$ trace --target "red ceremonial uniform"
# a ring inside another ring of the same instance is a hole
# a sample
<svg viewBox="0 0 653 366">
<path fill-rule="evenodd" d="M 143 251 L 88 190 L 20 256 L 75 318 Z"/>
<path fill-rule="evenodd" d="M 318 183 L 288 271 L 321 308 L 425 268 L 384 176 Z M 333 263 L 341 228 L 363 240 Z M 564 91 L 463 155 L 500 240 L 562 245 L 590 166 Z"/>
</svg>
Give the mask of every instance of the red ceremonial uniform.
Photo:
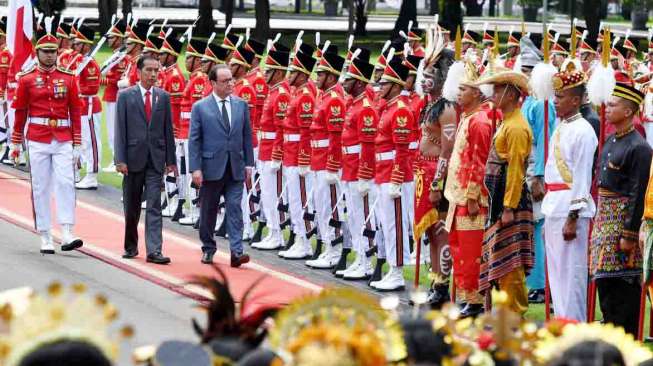
<svg viewBox="0 0 653 366">
<path fill-rule="evenodd" d="M 412 55 L 420 57 L 425 57 L 425 52 L 424 48 L 420 45 L 418 45 L 417 48 L 413 49 L 412 54 Z"/>
<path fill-rule="evenodd" d="M 246 101 L 248 105 L 250 114 L 250 122 L 257 113 L 256 98 L 256 91 L 253 85 L 249 83 L 247 79 L 244 78 L 239 80 L 236 84 L 234 88 L 234 94 L 239 97 Z M 252 143 L 255 149 L 258 145 L 258 141 L 256 133 L 252 133 Z"/>
<path fill-rule="evenodd" d="M 337 172 L 341 166 L 341 137 L 346 110 L 345 103 L 344 92 L 340 84 L 336 84 L 328 90 L 324 91 L 319 97 L 315 107 L 311 131 L 312 142 L 311 169 L 317 171 L 326 169 L 332 172 Z"/>
<path fill-rule="evenodd" d="M 73 62 L 73 60 L 80 54 L 72 49 L 66 49 L 61 52 L 57 58 L 57 65 L 62 68 L 64 69 L 73 70 L 73 68 L 68 66 Z"/>
<path fill-rule="evenodd" d="M 13 106 L 16 110 L 15 115 L 15 123 L 11 140 L 13 144 L 21 144 L 23 140 L 23 131 L 28 118 L 44 118 L 50 120 L 47 124 L 30 123 L 27 130 L 27 139 L 33 141 L 44 143 L 49 143 L 54 139 L 60 142 L 72 141 L 74 146 L 81 145 L 80 101 L 77 81 L 73 73 L 57 68 L 48 71 L 38 67 L 19 74 L 18 86 L 13 101 Z M 60 126 L 60 120 L 69 120 L 69 126 Z"/>
<path fill-rule="evenodd" d="M 177 63 L 175 63 L 165 68 L 159 75 L 163 75 L 162 89 L 169 93 L 170 97 L 172 118 L 173 126 L 179 126 L 180 122 L 181 104 L 186 82 L 182 72 Z"/>
<path fill-rule="evenodd" d="M 175 126 L 175 137 L 181 139 L 188 139 L 189 128 L 190 124 L 190 118 L 193 104 L 203 98 L 209 95 L 213 90 L 207 75 L 199 70 L 190 75 L 190 79 L 184 90 L 180 104 L 180 117 L 178 125 Z"/>
<path fill-rule="evenodd" d="M 313 118 L 315 99 L 307 82 L 304 86 L 296 88 L 293 94 L 284 123 L 283 166 L 308 166 L 310 163 L 310 126 Z"/>
<path fill-rule="evenodd" d="M 375 183 L 379 184 L 386 183 L 400 184 L 412 181 L 413 177 L 413 172 L 408 157 L 408 147 L 410 142 L 412 130 L 415 130 L 415 123 L 412 112 L 410 111 L 407 98 L 403 96 L 398 96 L 387 103 L 386 107 L 381 114 L 375 141 L 376 162 L 375 169 Z"/>
<path fill-rule="evenodd" d="M 244 77 L 254 88 L 256 92 L 256 114 L 251 116 L 252 128 L 253 134 L 257 134 L 259 130 L 260 121 L 264 103 L 265 103 L 267 96 L 269 92 L 269 88 L 261 71 L 259 67 L 255 67 Z"/>
<path fill-rule="evenodd" d="M 91 113 L 98 113 L 102 111 L 101 103 L 97 95 L 100 87 L 100 74 L 99 67 L 95 60 L 91 59 L 84 68 L 78 75 L 79 90 L 81 99 L 81 104 L 82 108 L 81 113 L 83 115 L 89 115 L 89 98 L 92 102 Z M 79 66 L 79 62 L 77 65 L 74 65 L 75 69 Z"/>
<path fill-rule="evenodd" d="M 6 46 L 4 46 L 0 52 L 0 99 L 5 98 L 5 92 L 7 89 L 9 66 L 11 59 L 11 54 Z"/>
<path fill-rule="evenodd" d="M 286 81 L 283 81 L 269 88 L 269 93 L 262 108 L 261 117 L 259 127 L 259 160 L 266 161 L 276 160 L 281 161 L 283 157 L 282 144 L 283 122 L 286 116 L 287 109 L 290 101 L 289 87 Z"/>
<path fill-rule="evenodd" d="M 112 67 L 106 73 L 105 77 L 101 78 L 101 84 L 105 86 L 104 93 L 101 101 L 108 102 L 117 102 L 117 94 L 119 89 L 117 83 L 121 79 L 129 64 L 127 56 L 125 56 L 122 60 Z"/>
<path fill-rule="evenodd" d="M 369 179 L 373 178 L 374 148 L 374 139 L 378 122 L 378 116 L 365 92 L 352 100 L 352 104 L 348 109 L 346 114 L 344 126 L 342 133 L 342 180 L 346 182 L 357 181 L 360 175 L 367 177 L 362 179 Z M 364 172 L 359 173 L 359 166 Z"/>
</svg>

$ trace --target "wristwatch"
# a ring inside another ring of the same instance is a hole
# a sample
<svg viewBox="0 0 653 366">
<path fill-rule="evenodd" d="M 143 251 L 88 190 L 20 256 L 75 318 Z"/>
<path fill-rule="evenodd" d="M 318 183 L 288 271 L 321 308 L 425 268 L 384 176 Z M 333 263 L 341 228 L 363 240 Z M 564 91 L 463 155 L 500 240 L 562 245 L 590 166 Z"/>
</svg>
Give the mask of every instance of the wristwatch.
<svg viewBox="0 0 653 366">
<path fill-rule="evenodd" d="M 579 217 L 579 211 L 577 210 L 571 210 L 568 214 L 568 218 L 573 220 L 577 220 Z"/>
</svg>

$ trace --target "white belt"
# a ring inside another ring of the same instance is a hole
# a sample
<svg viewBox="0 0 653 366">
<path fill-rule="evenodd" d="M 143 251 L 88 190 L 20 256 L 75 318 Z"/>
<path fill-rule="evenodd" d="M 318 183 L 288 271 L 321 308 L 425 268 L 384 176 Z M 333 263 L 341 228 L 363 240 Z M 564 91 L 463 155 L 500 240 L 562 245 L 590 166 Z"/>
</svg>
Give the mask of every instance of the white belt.
<svg viewBox="0 0 653 366">
<path fill-rule="evenodd" d="M 53 127 L 69 127 L 71 122 L 67 119 L 41 118 L 43 117 L 29 117 L 29 121 L 31 124 L 35 124 L 48 126 Z"/>
<path fill-rule="evenodd" d="M 380 161 L 391 160 L 395 158 L 395 151 L 388 151 L 390 152 L 377 153 L 376 156 L 376 161 Z"/>
<path fill-rule="evenodd" d="M 260 134 L 260 138 L 262 139 L 271 140 L 276 138 L 276 132 L 269 132 L 261 131 Z"/>
<path fill-rule="evenodd" d="M 180 114 L 180 118 L 186 119 L 190 119 L 191 117 L 191 112 L 181 112 Z"/>
<path fill-rule="evenodd" d="M 418 147 L 418 142 L 416 141 L 414 141 L 409 143 L 408 149 L 413 150 L 417 149 Z"/>
<path fill-rule="evenodd" d="M 8 88 L 17 88 L 17 82 L 8 82 L 7 85 Z"/>
<path fill-rule="evenodd" d="M 299 142 L 301 137 L 300 134 L 284 134 L 284 142 Z"/>
<path fill-rule="evenodd" d="M 329 139 L 323 139 L 321 140 L 311 140 L 311 147 L 314 148 L 322 148 L 329 147 Z"/>
<path fill-rule="evenodd" d="M 343 153 L 346 154 L 359 154 L 361 151 L 361 146 L 359 145 L 352 145 L 350 146 L 344 146 L 343 149 Z"/>
</svg>

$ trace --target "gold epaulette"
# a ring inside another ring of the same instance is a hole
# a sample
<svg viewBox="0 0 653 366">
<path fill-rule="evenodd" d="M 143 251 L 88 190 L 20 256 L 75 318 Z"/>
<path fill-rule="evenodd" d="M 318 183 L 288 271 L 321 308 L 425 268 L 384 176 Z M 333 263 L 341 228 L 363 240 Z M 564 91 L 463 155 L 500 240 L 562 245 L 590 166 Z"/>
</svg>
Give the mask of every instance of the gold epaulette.
<svg viewBox="0 0 653 366">
<path fill-rule="evenodd" d="M 404 108 L 407 106 L 400 100 L 396 102 L 398 103 L 397 104 L 398 108 Z"/>
<path fill-rule="evenodd" d="M 280 86 L 279 89 L 279 93 L 286 93 L 286 91 L 284 87 L 282 86 Z"/>
<path fill-rule="evenodd" d="M 28 74 L 36 70 L 36 65 L 33 65 L 32 67 L 26 70 L 22 71 L 17 74 L 18 77 Z"/>
<path fill-rule="evenodd" d="M 75 75 L 76 74 L 72 71 L 59 66 L 57 66 L 57 70 L 66 74 L 73 75 Z"/>
<path fill-rule="evenodd" d="M 330 93 L 331 97 L 338 97 L 338 93 L 334 91 L 331 91 Z"/>
<path fill-rule="evenodd" d="M 242 80 L 242 84 L 245 86 L 249 86 L 250 84 L 248 80 L 244 78 L 242 79 L 240 80 Z"/>
<path fill-rule="evenodd" d="M 310 89 L 309 91 L 308 87 L 304 86 L 302 89 L 302 93 L 305 94 L 310 94 Z"/>
<path fill-rule="evenodd" d="M 371 103 L 370 103 L 368 98 L 366 96 L 363 100 L 363 106 L 366 107 L 371 107 Z"/>
</svg>

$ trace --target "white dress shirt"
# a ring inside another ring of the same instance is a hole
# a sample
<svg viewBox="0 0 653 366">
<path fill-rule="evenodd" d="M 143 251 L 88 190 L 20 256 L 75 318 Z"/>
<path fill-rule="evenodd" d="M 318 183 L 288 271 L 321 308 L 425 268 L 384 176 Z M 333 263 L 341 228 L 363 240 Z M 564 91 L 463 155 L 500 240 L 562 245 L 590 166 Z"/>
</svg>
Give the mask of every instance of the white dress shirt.
<svg viewBox="0 0 653 366">
<path fill-rule="evenodd" d="M 145 93 L 149 90 L 150 94 L 151 107 L 152 105 L 152 108 L 154 104 L 153 93 L 153 87 L 150 87 L 150 89 L 146 89 L 144 88 L 140 82 L 138 84 L 140 89 L 143 100 L 144 105 L 145 103 L 145 98 L 146 100 Z"/>
<path fill-rule="evenodd" d="M 218 106 L 218 110 L 219 110 L 221 117 L 222 115 L 222 102 L 224 99 L 225 103 L 225 105 L 227 112 L 229 120 L 228 122 L 230 127 L 231 127 L 231 120 L 232 118 L 231 113 L 230 100 L 230 96 L 227 96 L 227 97 L 223 99 L 217 95 L 214 93 L 212 93 L 215 99 Z"/>
</svg>

